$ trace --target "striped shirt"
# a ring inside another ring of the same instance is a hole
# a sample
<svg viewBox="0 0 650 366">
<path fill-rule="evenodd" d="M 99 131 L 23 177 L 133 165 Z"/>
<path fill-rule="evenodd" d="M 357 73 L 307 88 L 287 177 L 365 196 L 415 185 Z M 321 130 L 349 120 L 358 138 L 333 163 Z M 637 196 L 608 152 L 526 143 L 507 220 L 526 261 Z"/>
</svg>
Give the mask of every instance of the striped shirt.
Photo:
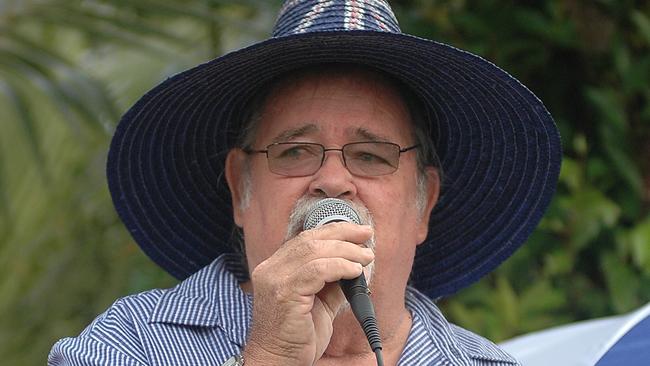
<svg viewBox="0 0 650 366">
<path fill-rule="evenodd" d="M 252 316 L 252 297 L 241 290 L 238 284 L 243 274 L 237 256 L 224 255 L 175 287 L 165 290 L 157 289 L 119 299 L 105 312 L 96 318 L 78 337 L 61 339 L 52 347 L 47 365 L 130 365 L 134 366 L 153 365 L 221 365 L 232 356 L 240 352 L 245 343 Z M 398 366 L 435 365 L 519 365 L 512 357 L 491 342 L 462 328 L 448 323 L 434 303 L 426 296 L 409 286 L 406 293 L 405 303 L 413 318 L 412 327 Z"/>
</svg>

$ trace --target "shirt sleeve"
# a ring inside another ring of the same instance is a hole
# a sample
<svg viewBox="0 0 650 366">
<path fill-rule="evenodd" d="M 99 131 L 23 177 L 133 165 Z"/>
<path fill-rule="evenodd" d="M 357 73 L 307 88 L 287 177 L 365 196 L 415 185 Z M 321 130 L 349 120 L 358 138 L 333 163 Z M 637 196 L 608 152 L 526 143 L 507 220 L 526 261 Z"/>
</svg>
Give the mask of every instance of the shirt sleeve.
<svg viewBox="0 0 650 366">
<path fill-rule="evenodd" d="M 107 311 L 96 318 L 78 337 L 70 338 L 64 338 L 55 343 L 48 357 L 48 366 L 99 365 L 132 366 L 147 366 L 148 362 L 138 333 L 138 324 L 134 321 L 132 313 L 122 300 L 118 300 Z"/>
<path fill-rule="evenodd" d="M 76 338 L 65 338 L 58 341 L 53 347 L 48 358 L 48 366 L 106 365 L 133 366 L 144 366 L 145 364 L 125 353 L 106 344 L 91 338 L 78 337 Z"/>
</svg>

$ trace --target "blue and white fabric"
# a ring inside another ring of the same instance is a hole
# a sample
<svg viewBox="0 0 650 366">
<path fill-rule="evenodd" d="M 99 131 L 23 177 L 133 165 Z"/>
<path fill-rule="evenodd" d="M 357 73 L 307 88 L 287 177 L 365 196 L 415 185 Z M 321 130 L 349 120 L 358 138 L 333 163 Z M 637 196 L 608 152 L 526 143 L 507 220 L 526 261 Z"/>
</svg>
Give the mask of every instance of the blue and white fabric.
<svg viewBox="0 0 650 366">
<path fill-rule="evenodd" d="M 120 365 L 127 366 L 220 365 L 233 355 L 240 352 L 245 343 L 252 315 L 252 297 L 240 289 L 238 283 L 245 275 L 235 255 L 222 255 L 211 264 L 171 289 L 157 289 L 126 297 L 117 301 L 105 312 L 98 317 L 77 337 L 62 339 L 55 344 L 49 356 L 48 365 Z M 436 306 L 428 297 L 409 286 L 406 297 L 406 305 L 413 318 L 412 328 L 398 365 L 404 366 L 457 365 L 519 365 L 512 357 L 489 341 L 460 327 L 448 323 Z"/>
</svg>

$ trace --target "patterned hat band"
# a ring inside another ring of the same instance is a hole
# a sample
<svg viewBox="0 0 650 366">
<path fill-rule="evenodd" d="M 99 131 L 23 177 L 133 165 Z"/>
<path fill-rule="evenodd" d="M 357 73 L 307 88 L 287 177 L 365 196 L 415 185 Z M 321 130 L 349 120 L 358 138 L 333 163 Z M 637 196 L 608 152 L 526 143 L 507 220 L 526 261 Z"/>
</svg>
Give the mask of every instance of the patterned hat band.
<svg viewBox="0 0 650 366">
<path fill-rule="evenodd" d="M 399 25 L 390 7 L 385 1 L 377 0 L 335 0 L 321 1 L 295 0 L 286 2 L 281 10 L 272 37 L 278 37 L 309 32 L 324 31 L 341 31 L 360 30 L 397 33 L 401 32 Z"/>
</svg>

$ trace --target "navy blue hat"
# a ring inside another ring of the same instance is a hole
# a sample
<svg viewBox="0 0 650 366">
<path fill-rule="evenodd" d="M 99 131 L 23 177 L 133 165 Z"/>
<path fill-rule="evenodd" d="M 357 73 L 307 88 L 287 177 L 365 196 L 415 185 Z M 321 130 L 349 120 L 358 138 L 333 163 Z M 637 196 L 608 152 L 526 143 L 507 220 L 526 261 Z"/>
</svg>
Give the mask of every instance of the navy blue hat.
<svg viewBox="0 0 650 366">
<path fill-rule="evenodd" d="M 111 143 L 107 167 L 108 183 L 117 212 L 136 241 L 157 264 L 179 279 L 186 278 L 221 254 L 234 251 L 229 239 L 234 225 L 229 191 L 222 177 L 226 153 L 236 142 L 248 100 L 260 87 L 281 74 L 311 65 L 330 63 L 360 64 L 390 75 L 406 85 L 421 98 L 433 123 L 431 130 L 445 176 L 441 197 L 431 216 L 428 239 L 417 250 L 412 276 L 413 286 L 434 298 L 451 294 L 475 281 L 492 270 L 513 253 L 527 238 L 541 218 L 552 197 L 559 174 L 561 151 L 559 135 L 552 118 L 540 100 L 521 83 L 493 64 L 477 56 L 450 46 L 402 33 L 389 5 L 383 0 L 288 0 L 281 9 L 272 38 L 215 59 L 174 76 L 149 91 L 122 118 Z"/>
</svg>

